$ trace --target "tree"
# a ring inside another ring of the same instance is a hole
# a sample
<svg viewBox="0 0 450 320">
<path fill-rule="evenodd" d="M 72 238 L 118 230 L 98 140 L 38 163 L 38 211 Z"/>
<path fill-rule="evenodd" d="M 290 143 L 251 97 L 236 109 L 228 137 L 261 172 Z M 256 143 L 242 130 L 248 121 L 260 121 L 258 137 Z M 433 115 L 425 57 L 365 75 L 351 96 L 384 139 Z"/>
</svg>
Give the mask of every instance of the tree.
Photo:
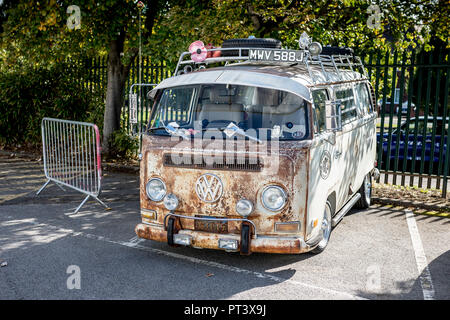
<svg viewBox="0 0 450 320">
<path fill-rule="evenodd" d="M 369 10 L 370 3 L 365 0 L 146 0 L 142 15 L 143 51 L 154 58 L 167 60 L 173 66 L 181 52 L 186 50 L 191 42 L 198 39 L 220 46 L 223 39 L 253 36 L 270 37 L 281 39 L 284 46 L 296 48 L 299 35 L 305 30 L 315 40 L 327 45 L 349 46 L 365 52 L 380 48 L 396 47 L 405 49 L 423 45 L 429 49 L 434 38 L 445 42 L 448 48 L 449 5 L 447 0 L 426 1 L 422 0 L 384 0 L 372 1 L 380 10 L 380 27 L 368 28 L 368 20 L 374 13 Z M 38 1 L 4 0 L 0 10 L 0 20 L 3 31 L 0 68 L 6 69 L 23 64 L 46 65 L 57 63 L 69 57 L 104 54 L 108 54 L 108 80 L 103 132 L 103 148 L 106 153 L 109 149 L 109 136 L 120 127 L 120 112 L 123 104 L 124 86 L 132 64 L 138 53 L 139 10 L 134 0 L 42 0 Z M 72 13 L 66 13 L 70 5 L 77 5 L 81 11 L 81 29 L 70 30 L 66 24 Z"/>
<path fill-rule="evenodd" d="M 1 24 L 3 29 L 2 44 L 4 54 L 2 58 L 2 67 L 15 66 L 23 64 L 46 65 L 57 63 L 69 57 L 73 58 L 107 53 L 108 57 L 108 79 L 103 130 L 103 150 L 107 153 L 109 149 L 109 138 L 112 132 L 120 128 L 120 115 L 123 102 L 124 87 L 131 65 L 138 53 L 138 27 L 139 11 L 135 1 L 127 0 L 122 1 L 118 0 L 99 1 L 93 0 L 64 0 L 60 1 L 52 0 L 30 1 L 21 0 L 13 6 L 7 8 L 7 21 Z M 143 39 L 148 39 L 151 35 L 154 23 L 159 14 L 165 10 L 170 3 L 160 0 L 147 0 L 142 11 L 142 29 Z M 81 24 L 79 29 L 66 26 L 77 12 L 68 10 L 69 6 L 77 5 L 80 9 Z"/>
<path fill-rule="evenodd" d="M 151 48 L 158 48 L 150 52 L 152 56 L 159 55 L 174 61 L 181 50 L 185 51 L 191 41 L 200 39 L 207 43 L 211 42 L 219 47 L 224 39 L 251 36 L 276 38 L 281 40 L 284 46 L 292 48 L 298 47 L 297 41 L 302 32 L 307 32 L 314 40 L 326 45 L 348 46 L 367 52 L 382 48 L 394 47 L 403 49 L 430 44 L 430 39 L 436 37 L 448 43 L 449 25 L 449 6 L 445 0 L 432 1 L 416 0 L 381 0 L 377 1 L 357 0 L 214 0 L 201 9 L 179 4 L 173 5 L 170 11 L 156 24 Z M 379 18 L 380 25 L 372 28 L 368 26 L 368 20 L 375 17 Z M 372 4 L 378 6 L 379 14 L 368 7 Z"/>
</svg>

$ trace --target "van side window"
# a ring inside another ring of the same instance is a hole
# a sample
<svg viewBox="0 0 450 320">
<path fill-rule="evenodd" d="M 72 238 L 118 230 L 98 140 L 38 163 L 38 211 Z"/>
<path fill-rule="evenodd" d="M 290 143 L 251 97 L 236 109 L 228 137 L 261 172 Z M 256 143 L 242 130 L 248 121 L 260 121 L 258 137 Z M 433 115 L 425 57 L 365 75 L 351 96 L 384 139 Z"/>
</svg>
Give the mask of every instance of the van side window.
<svg viewBox="0 0 450 320">
<path fill-rule="evenodd" d="M 370 96 L 367 85 L 364 83 L 360 83 L 356 84 L 355 89 L 358 99 L 358 107 L 362 114 L 365 115 L 372 112 L 372 107 L 370 99 Z"/>
<path fill-rule="evenodd" d="M 355 100 L 353 93 L 353 89 L 352 88 L 349 88 L 345 89 L 338 89 L 336 92 L 336 100 L 340 100 L 341 110 L 342 124 L 345 124 L 350 122 L 356 119 L 357 117 L 357 112 Z"/>
<path fill-rule="evenodd" d="M 312 94 L 314 106 L 314 121 L 315 133 L 321 133 L 325 131 L 326 129 L 326 122 L 325 101 L 329 99 L 328 98 L 327 90 L 323 89 L 319 90 L 312 91 Z"/>
</svg>

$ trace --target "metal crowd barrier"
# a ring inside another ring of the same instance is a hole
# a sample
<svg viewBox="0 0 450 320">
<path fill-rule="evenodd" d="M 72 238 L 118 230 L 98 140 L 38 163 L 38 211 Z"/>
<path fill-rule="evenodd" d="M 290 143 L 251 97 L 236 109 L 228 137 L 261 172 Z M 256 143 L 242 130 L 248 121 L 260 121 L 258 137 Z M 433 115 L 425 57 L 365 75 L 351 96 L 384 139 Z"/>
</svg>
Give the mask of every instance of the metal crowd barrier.
<svg viewBox="0 0 450 320">
<path fill-rule="evenodd" d="M 75 209 L 76 214 L 91 196 L 106 208 L 110 208 L 98 198 L 101 191 L 102 181 L 101 165 L 100 142 L 100 136 L 98 128 L 95 124 L 65 120 L 48 118 L 43 118 L 41 126 L 42 133 L 43 155 L 44 170 L 47 181 L 40 189 L 37 193 L 38 196 L 44 188 L 52 181 L 64 191 L 63 185 L 87 195 L 80 205 Z"/>
</svg>

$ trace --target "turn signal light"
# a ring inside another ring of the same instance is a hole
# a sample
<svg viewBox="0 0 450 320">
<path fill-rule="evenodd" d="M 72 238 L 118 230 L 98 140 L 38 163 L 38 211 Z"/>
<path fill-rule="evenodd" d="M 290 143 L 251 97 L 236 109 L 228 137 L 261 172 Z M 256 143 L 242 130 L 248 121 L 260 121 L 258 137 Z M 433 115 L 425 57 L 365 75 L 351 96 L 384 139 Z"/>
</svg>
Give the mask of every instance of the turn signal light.
<svg viewBox="0 0 450 320">
<path fill-rule="evenodd" d="M 186 246 L 190 246 L 192 242 L 192 236 L 184 234 L 174 234 L 173 236 L 173 240 L 175 244 Z"/>
<path fill-rule="evenodd" d="M 145 209 L 141 209 L 141 216 L 143 220 L 155 220 L 157 219 L 157 215 L 156 211 L 152 210 Z"/>
<path fill-rule="evenodd" d="M 219 239 L 218 245 L 220 249 L 224 249 L 227 251 L 236 251 L 238 248 L 238 240 L 230 239 Z"/>
<path fill-rule="evenodd" d="M 295 233 L 300 231 L 300 223 L 299 221 L 296 221 L 292 222 L 287 222 L 279 223 L 275 223 L 275 232 L 294 233 Z"/>
</svg>

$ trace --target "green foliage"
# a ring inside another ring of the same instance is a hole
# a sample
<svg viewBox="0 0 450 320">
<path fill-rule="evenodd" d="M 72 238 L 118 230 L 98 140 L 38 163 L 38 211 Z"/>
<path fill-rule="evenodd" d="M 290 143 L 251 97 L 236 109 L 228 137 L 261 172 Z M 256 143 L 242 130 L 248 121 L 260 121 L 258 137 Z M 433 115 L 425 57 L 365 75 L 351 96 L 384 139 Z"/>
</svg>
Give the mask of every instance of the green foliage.
<svg viewBox="0 0 450 320">
<path fill-rule="evenodd" d="M 431 39 L 439 39 L 448 44 L 450 7 L 447 1 L 434 1 L 426 2 L 419 0 L 381 0 L 377 1 L 357 0 L 212 0 L 203 5 L 188 5 L 199 1 L 185 1 L 172 5 L 169 11 L 155 23 L 154 34 L 149 42 L 148 53 L 154 57 L 168 59 L 173 65 L 181 51 L 186 51 L 190 43 L 199 39 L 204 42 L 220 46 L 223 40 L 231 38 L 245 38 L 251 35 L 258 37 L 273 37 L 281 40 L 286 47 L 298 48 L 297 40 L 303 31 L 307 32 L 314 40 L 326 45 L 348 46 L 367 53 L 382 49 L 395 48 L 401 50 L 423 46 L 431 50 L 432 46 Z M 380 28 L 368 28 L 368 21 L 373 12 L 368 10 L 371 3 L 380 7 Z"/>
<path fill-rule="evenodd" d="M 81 121 L 92 121 L 97 124 L 101 124 L 100 117 L 104 107 L 104 102 L 99 93 L 80 85 L 78 79 L 74 77 L 72 68 L 66 64 L 60 64 L 50 68 L 27 68 L 0 73 L 0 143 L 7 145 L 17 144 L 25 142 L 39 144 L 41 140 L 40 124 L 43 117 L 49 117 Z"/>
<path fill-rule="evenodd" d="M 104 53 L 108 51 L 109 42 L 116 39 L 119 33 L 127 32 L 132 35 L 129 39 L 131 46 L 136 46 L 138 29 L 138 9 L 133 0 L 111 0 L 107 1 L 87 0 L 41 0 L 37 1 L 21 0 L 9 8 L 7 21 L 2 25 L 4 31 L 2 39 L 2 46 L 7 53 L 5 59 L 9 65 L 29 62 L 46 65 L 59 62 L 62 57 L 78 57 L 88 55 L 95 55 L 100 52 Z M 68 20 L 71 16 L 66 9 L 73 4 L 80 8 L 81 18 L 81 28 L 72 30 L 67 27 Z"/>
<path fill-rule="evenodd" d="M 187 50 L 190 43 L 198 39 L 219 47 L 224 39 L 254 36 L 279 38 L 285 47 L 298 48 L 297 40 L 304 30 L 315 40 L 325 45 L 349 46 L 365 53 L 396 47 L 399 51 L 422 46 L 428 51 L 433 49 L 433 40 L 438 39 L 448 47 L 449 25 L 449 1 L 397 0 L 180 0 L 144 0 L 145 7 L 141 11 L 136 7 L 137 0 L 3 0 L 0 10 L 1 37 L 0 56 L 0 109 L 0 140 L 4 143 L 17 143 L 24 140 L 39 141 L 39 120 L 44 116 L 50 116 L 91 121 L 102 127 L 104 103 L 97 95 L 76 83 L 64 70 L 67 57 L 76 58 L 91 56 L 115 52 L 118 57 L 109 71 L 119 71 L 122 80 L 127 78 L 131 62 L 135 61 L 138 50 L 138 20 L 141 13 L 143 54 L 152 56 L 153 61 L 165 60 L 171 68 L 175 65 L 180 53 Z M 81 11 L 81 30 L 69 30 L 66 23 L 70 15 L 66 9 L 71 5 L 78 5 Z M 370 4 L 378 4 L 382 13 L 380 29 L 370 29 L 367 24 L 370 14 L 367 10 Z M 121 106 L 110 98 L 107 110 L 112 106 Z"/>
<path fill-rule="evenodd" d="M 109 140 L 110 147 L 110 151 L 109 155 L 117 158 L 128 159 L 135 158 L 139 149 L 139 139 L 136 137 L 132 137 L 126 133 L 124 129 L 120 129 L 113 132 Z"/>
</svg>

